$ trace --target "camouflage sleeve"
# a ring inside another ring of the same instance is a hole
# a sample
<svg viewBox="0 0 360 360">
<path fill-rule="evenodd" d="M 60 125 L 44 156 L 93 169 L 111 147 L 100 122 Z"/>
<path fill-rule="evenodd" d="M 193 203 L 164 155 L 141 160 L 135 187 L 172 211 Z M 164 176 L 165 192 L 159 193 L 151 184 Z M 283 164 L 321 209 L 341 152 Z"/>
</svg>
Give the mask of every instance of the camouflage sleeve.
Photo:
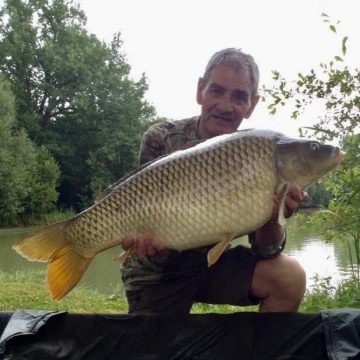
<svg viewBox="0 0 360 360">
<path fill-rule="evenodd" d="M 139 157 L 139 164 L 140 166 L 165 154 L 165 147 L 163 138 L 160 133 L 155 127 L 151 127 L 144 135 L 142 140 Z"/>
</svg>

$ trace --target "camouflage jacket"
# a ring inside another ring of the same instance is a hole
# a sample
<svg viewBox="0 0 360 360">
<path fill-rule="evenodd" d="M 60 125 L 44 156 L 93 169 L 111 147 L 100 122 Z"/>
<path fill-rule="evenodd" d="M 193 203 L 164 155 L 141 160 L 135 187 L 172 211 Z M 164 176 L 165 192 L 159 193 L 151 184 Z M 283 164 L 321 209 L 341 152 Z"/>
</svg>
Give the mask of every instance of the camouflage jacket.
<svg viewBox="0 0 360 360">
<path fill-rule="evenodd" d="M 194 142 L 194 144 L 201 139 L 197 131 L 199 116 L 188 119 L 181 120 L 170 122 L 160 123 L 150 127 L 143 137 L 140 152 L 139 165 L 142 165 L 161 156 L 183 149 L 185 145 Z"/>
<path fill-rule="evenodd" d="M 145 286 L 167 281 L 172 281 L 180 279 L 184 279 L 197 273 L 203 268 L 207 266 L 206 256 L 208 247 L 180 252 L 171 250 L 167 250 L 163 253 L 158 253 L 154 256 L 143 259 L 139 259 L 136 255 L 131 255 L 125 262 L 122 267 L 122 279 L 126 290 L 134 290 L 139 289 Z M 199 117 L 197 116 L 192 118 L 171 122 L 159 123 L 149 128 L 143 137 L 140 153 L 140 165 L 144 164 L 163 155 L 179 150 L 183 149 L 186 144 L 196 143 L 200 138 L 197 130 Z"/>
</svg>

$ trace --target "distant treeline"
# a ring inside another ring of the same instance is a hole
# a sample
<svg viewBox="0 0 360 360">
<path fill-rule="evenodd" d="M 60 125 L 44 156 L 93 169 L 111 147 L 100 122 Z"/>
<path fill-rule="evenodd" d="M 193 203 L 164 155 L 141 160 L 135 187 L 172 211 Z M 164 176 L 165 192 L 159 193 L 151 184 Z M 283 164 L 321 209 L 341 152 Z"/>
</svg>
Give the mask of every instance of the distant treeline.
<svg viewBox="0 0 360 360">
<path fill-rule="evenodd" d="M 305 202 L 301 204 L 301 208 L 305 209 L 312 208 L 326 207 L 328 206 L 330 201 L 333 197 L 332 193 L 326 189 L 325 185 L 322 183 L 316 182 L 306 189 L 306 191 L 309 195 L 309 199 Z"/>
<path fill-rule="evenodd" d="M 130 78 L 130 67 L 122 50 L 122 41 L 119 34 L 115 34 L 111 43 L 107 45 L 85 29 L 86 16 L 74 1 L 6 0 L 0 11 L 0 212 L 0 218 L 11 217 L 18 214 L 46 212 L 56 207 L 79 211 L 91 204 L 99 192 L 136 166 L 142 133 L 153 123 L 162 120 L 157 118 L 155 109 L 143 98 L 148 86 L 145 74 L 137 81 Z"/>
</svg>

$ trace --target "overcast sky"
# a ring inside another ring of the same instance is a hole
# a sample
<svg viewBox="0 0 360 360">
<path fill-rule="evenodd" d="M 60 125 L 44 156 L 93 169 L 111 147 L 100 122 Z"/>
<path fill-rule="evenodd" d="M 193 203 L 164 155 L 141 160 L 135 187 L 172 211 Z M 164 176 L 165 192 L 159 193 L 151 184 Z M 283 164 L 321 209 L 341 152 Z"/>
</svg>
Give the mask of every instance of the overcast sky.
<svg viewBox="0 0 360 360">
<path fill-rule="evenodd" d="M 156 107 L 158 115 L 174 119 L 180 119 L 199 114 L 200 109 L 195 100 L 197 79 L 203 74 L 206 64 L 214 52 L 227 47 L 238 47 L 253 55 L 260 68 L 260 84 L 271 84 L 271 70 L 278 70 L 290 79 L 295 79 L 296 74 L 317 67 L 320 62 L 328 62 L 335 55 L 341 55 L 341 41 L 344 36 L 349 36 L 346 60 L 350 65 L 358 66 L 360 58 L 360 0 L 212 0 L 81 0 L 80 5 L 88 19 L 87 29 L 101 40 L 110 42 L 114 33 L 121 32 L 124 43 L 123 49 L 132 68 L 131 75 L 136 81 L 144 71 L 147 76 L 150 88 L 145 98 Z M 266 104 L 260 103 L 250 119 L 246 120 L 245 127 L 260 126 L 279 130 L 296 136 L 298 127 L 310 124 L 319 115 L 318 110 L 309 111 L 301 121 L 291 120 L 285 110 L 276 116 L 267 115 Z M 333 24 L 340 22 L 337 26 L 338 34 L 331 32 L 328 25 L 323 22 L 322 13 L 328 14 Z"/>
</svg>

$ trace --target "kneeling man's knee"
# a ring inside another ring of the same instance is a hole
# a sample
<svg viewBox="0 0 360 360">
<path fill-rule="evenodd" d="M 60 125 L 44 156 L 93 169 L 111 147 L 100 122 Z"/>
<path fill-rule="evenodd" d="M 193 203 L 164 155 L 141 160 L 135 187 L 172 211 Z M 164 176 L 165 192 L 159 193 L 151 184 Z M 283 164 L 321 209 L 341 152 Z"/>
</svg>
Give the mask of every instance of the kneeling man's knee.
<svg viewBox="0 0 360 360">
<path fill-rule="evenodd" d="M 251 291 L 252 295 L 261 299 L 260 309 L 264 311 L 295 311 L 297 310 L 304 295 L 306 287 L 306 276 L 304 270 L 297 260 L 282 253 L 281 255 L 273 259 L 260 261 L 256 267 L 252 284 Z"/>
</svg>

